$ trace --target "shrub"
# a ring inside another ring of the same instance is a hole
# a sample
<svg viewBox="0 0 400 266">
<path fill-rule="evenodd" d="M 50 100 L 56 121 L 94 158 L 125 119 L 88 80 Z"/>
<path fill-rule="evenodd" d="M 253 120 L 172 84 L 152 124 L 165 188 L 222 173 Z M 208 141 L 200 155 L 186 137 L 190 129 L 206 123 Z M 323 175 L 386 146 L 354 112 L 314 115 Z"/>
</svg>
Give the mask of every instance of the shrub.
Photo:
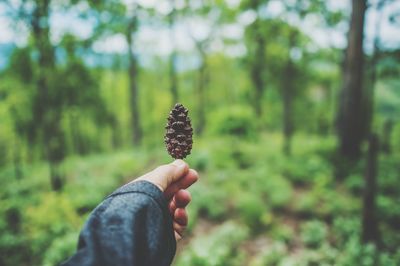
<svg viewBox="0 0 400 266">
<path fill-rule="evenodd" d="M 64 195 L 51 192 L 43 195 L 40 205 L 29 207 L 26 211 L 24 219 L 23 229 L 31 243 L 33 255 L 41 258 L 43 251 L 48 249 L 55 239 L 62 237 L 66 234 L 73 232 L 78 232 L 82 223 L 75 210 L 68 199 Z"/>
<path fill-rule="evenodd" d="M 351 191 L 359 195 L 361 195 L 364 187 L 364 180 L 362 176 L 358 174 L 354 174 L 349 176 L 344 180 L 344 182 L 345 186 Z"/>
<path fill-rule="evenodd" d="M 322 266 L 336 265 L 337 257 L 339 253 L 339 251 L 327 243 L 323 242 L 321 246 L 316 249 L 307 249 L 302 252 L 299 257 L 296 265 L 313 266 L 321 265 Z"/>
<path fill-rule="evenodd" d="M 254 232 L 258 232 L 262 227 L 270 224 L 272 217 L 266 206 L 266 203 L 262 201 L 262 199 L 256 195 L 251 193 L 244 193 L 241 196 L 240 194 L 235 202 L 238 213 L 240 217 L 247 226 Z"/>
<path fill-rule="evenodd" d="M 277 209 L 281 209 L 285 207 L 290 201 L 292 197 L 293 191 L 291 184 L 287 180 L 280 176 L 276 175 L 271 175 L 265 180 L 264 189 L 265 196 L 267 199 L 267 204 L 271 206 L 272 208 Z"/>
<path fill-rule="evenodd" d="M 227 205 L 226 205 L 228 197 L 226 194 L 226 192 L 215 188 L 207 187 L 200 183 L 199 183 L 190 190 L 193 198 L 196 198 L 196 201 L 193 201 L 190 205 L 193 210 L 195 210 L 201 214 L 206 216 L 214 220 L 217 220 L 223 217 L 227 212 Z"/>
<path fill-rule="evenodd" d="M 226 222 L 208 234 L 194 239 L 181 257 L 179 257 L 176 263 L 177 266 L 184 266 L 188 265 L 195 266 L 208 266 L 243 265 L 240 252 L 237 252 L 239 244 L 247 237 L 248 231 L 246 227 L 232 222 Z"/>
<path fill-rule="evenodd" d="M 188 161 L 191 168 L 198 170 L 196 171 L 202 172 L 208 169 L 210 165 L 210 155 L 207 151 L 203 150 L 199 150 L 188 157 L 187 161 Z"/>
<path fill-rule="evenodd" d="M 264 199 L 266 205 L 274 209 L 281 209 L 285 207 L 290 201 L 293 195 L 293 191 L 291 183 L 280 175 L 273 172 L 267 167 L 257 167 L 257 169 L 251 170 L 246 173 L 247 177 L 247 181 L 249 188 L 253 193 L 258 194 Z"/>
<path fill-rule="evenodd" d="M 324 176 L 330 176 L 332 172 L 332 168 L 329 162 L 325 161 L 319 156 L 311 154 L 306 157 L 302 156 L 299 156 L 287 158 L 281 163 L 281 167 L 283 175 L 285 176 L 295 184 L 300 185 L 305 185 L 309 184 L 319 177 Z"/>
<path fill-rule="evenodd" d="M 270 234 L 273 238 L 273 239 L 283 242 L 281 243 L 285 243 L 289 244 L 292 243 L 295 237 L 295 232 L 293 227 L 287 224 L 285 224 L 283 220 L 277 220 L 279 221 L 275 221 L 274 226 Z"/>
<path fill-rule="evenodd" d="M 285 244 L 281 242 L 274 242 L 273 244 L 266 249 L 260 254 L 257 255 L 256 258 L 251 261 L 249 265 L 252 266 L 256 266 L 275 265 L 282 265 L 280 264 L 283 258 L 288 256 L 288 252 L 287 248 Z"/>
<path fill-rule="evenodd" d="M 320 221 L 316 220 L 312 221 L 309 221 L 305 223 L 301 226 L 301 238 L 302 240 L 307 246 L 312 247 L 317 247 L 323 243 L 326 240 L 328 232 L 326 224 Z"/>
<path fill-rule="evenodd" d="M 238 137 L 249 140 L 255 138 L 256 127 L 256 123 L 255 116 L 252 111 L 249 107 L 239 106 L 231 106 L 230 108 L 226 108 L 218 110 L 214 113 L 210 122 L 210 131 L 215 134 L 220 135 L 226 135 L 231 136 Z"/>
<path fill-rule="evenodd" d="M 49 248 L 44 255 L 43 265 L 46 266 L 59 265 L 73 254 L 77 247 L 78 233 L 76 232 L 70 232 L 61 237 L 54 240 Z"/>
<path fill-rule="evenodd" d="M 339 217 L 341 216 L 334 218 L 332 229 L 332 233 L 335 238 L 337 245 L 341 246 L 342 245 L 346 242 L 353 236 L 359 236 L 360 234 L 361 223 L 360 222 L 360 218 L 356 216 L 352 217 Z"/>
</svg>

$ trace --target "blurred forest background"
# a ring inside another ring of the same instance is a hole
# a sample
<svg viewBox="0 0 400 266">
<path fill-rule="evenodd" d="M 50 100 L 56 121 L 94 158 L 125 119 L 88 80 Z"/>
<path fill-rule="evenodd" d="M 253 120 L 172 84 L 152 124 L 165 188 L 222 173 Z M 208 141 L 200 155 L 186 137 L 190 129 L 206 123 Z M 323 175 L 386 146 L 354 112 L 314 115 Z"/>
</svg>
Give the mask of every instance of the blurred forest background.
<svg viewBox="0 0 400 266">
<path fill-rule="evenodd" d="M 393 0 L 329 0 L 190 0 L 1 0 L 0 8 L 0 265 L 57 265 L 75 251 L 79 231 L 91 210 L 117 187 L 161 164 L 172 161 L 164 149 L 163 138 L 167 115 L 174 103 L 181 102 L 189 109 L 195 131 L 193 152 L 186 161 L 200 172 L 201 180 L 190 190 L 194 198 L 189 208 L 190 222 L 187 236 L 180 244 L 174 265 L 251 265 L 400 265 L 400 2 Z"/>
</svg>

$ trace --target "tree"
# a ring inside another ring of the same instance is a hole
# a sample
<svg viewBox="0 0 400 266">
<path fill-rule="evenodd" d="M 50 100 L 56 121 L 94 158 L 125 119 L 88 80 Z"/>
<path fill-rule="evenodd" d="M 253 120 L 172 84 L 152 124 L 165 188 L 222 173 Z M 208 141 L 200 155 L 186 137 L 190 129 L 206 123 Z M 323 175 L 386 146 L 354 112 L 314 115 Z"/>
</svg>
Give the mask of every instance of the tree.
<svg viewBox="0 0 400 266">
<path fill-rule="evenodd" d="M 295 130 L 295 107 L 294 105 L 296 101 L 303 100 L 302 96 L 307 86 L 308 78 L 308 59 L 303 50 L 299 47 L 304 47 L 309 40 L 299 29 L 280 20 L 272 20 L 266 21 L 267 25 L 265 29 L 269 36 L 280 35 L 274 41 L 270 41 L 266 46 L 266 55 L 269 59 L 266 66 L 270 73 L 267 77 L 269 78 L 271 84 L 278 88 L 282 101 L 282 132 L 284 139 L 282 149 L 285 155 L 291 155 L 291 140 Z M 280 55 L 275 55 L 279 46 Z"/>
<path fill-rule="evenodd" d="M 195 31 L 191 28 L 189 23 L 188 33 L 193 41 L 200 60 L 199 66 L 197 70 L 198 71 L 198 75 L 196 87 L 197 109 L 197 123 L 195 129 L 198 135 L 202 134 L 206 125 L 207 93 L 207 89 L 210 79 L 208 56 L 211 43 L 215 37 L 216 29 L 217 29 L 220 17 L 219 6 L 213 5 L 207 1 L 201 1 L 197 2 L 193 1 L 188 1 L 186 8 L 183 12 L 192 19 L 195 18 L 201 20 L 208 25 L 208 33 L 201 35 L 197 35 Z"/>
<path fill-rule="evenodd" d="M 65 131 L 69 130 L 72 139 L 72 143 L 71 147 L 72 153 L 86 154 L 95 149 L 97 147 L 92 144 L 97 142 L 97 140 L 84 139 L 84 130 L 81 129 L 83 123 L 81 121 L 88 117 L 99 127 L 112 125 L 114 121 L 112 114 L 108 111 L 100 94 L 100 86 L 92 72 L 84 63 L 82 58 L 78 54 L 79 49 L 83 47 L 85 41 L 80 40 L 74 35 L 68 33 L 63 36 L 61 43 L 57 48 L 65 50 L 66 56 L 65 64 L 60 64 L 58 68 L 58 76 L 64 81 L 58 85 L 58 97 L 63 100 L 59 101 L 62 108 L 63 115 L 69 123 L 69 127 Z"/>
<path fill-rule="evenodd" d="M 376 17 L 375 24 L 373 43 L 373 48 L 372 55 L 367 62 L 367 68 L 369 79 L 367 90 L 367 94 L 366 101 L 368 109 L 367 110 L 367 127 L 368 133 L 371 129 L 373 121 L 374 107 L 374 97 L 376 88 L 375 88 L 378 81 L 378 66 L 381 60 L 382 56 L 383 49 L 381 41 L 381 35 L 383 15 L 383 10 L 385 6 L 390 4 L 394 2 L 394 0 L 379 0 L 374 7 L 377 15 Z M 381 148 L 382 152 L 386 153 L 390 153 L 390 145 L 391 133 L 393 126 L 393 122 L 391 118 L 386 118 L 383 124 L 381 142 Z"/>
<path fill-rule="evenodd" d="M 141 142 L 142 136 L 142 130 L 140 120 L 140 111 L 138 97 L 138 84 L 137 80 L 138 76 L 138 65 L 136 57 L 133 51 L 134 47 L 132 36 L 137 30 L 138 26 L 138 19 L 135 10 L 129 19 L 127 28 L 125 34 L 126 39 L 128 46 L 129 70 L 130 98 L 130 105 L 131 109 L 132 121 L 133 143 L 138 146 Z"/>
<path fill-rule="evenodd" d="M 366 0 L 352 0 L 352 10 L 349 33 L 348 34 L 348 43 L 346 51 L 343 78 L 343 84 L 339 105 L 338 122 L 339 152 L 346 157 L 355 160 L 359 158 L 361 151 L 361 145 L 366 136 L 367 131 L 366 124 L 366 120 L 364 100 L 366 95 L 363 89 L 364 58 L 363 47 L 363 34 L 366 5 Z"/>
<path fill-rule="evenodd" d="M 30 25 L 34 46 L 38 54 L 38 72 L 36 80 L 37 91 L 33 100 L 33 118 L 37 127 L 37 134 L 40 138 L 44 148 L 45 156 L 49 163 L 51 182 L 52 188 L 59 191 L 62 187 L 62 177 L 58 170 L 58 166 L 65 156 L 64 137 L 60 124 L 61 118 L 61 110 L 58 101 L 57 89 L 55 77 L 55 52 L 49 38 L 50 28 L 50 12 L 51 0 L 36 0 L 31 2 L 34 6 L 33 10 L 28 19 Z"/>
<path fill-rule="evenodd" d="M 378 137 L 373 133 L 369 138 L 369 147 L 367 157 L 366 169 L 365 174 L 365 185 L 363 197 L 363 205 L 362 228 L 362 239 L 364 243 L 372 242 L 379 245 L 380 237 L 378 227 L 377 215 L 376 208 L 376 198 L 377 190 L 376 181 L 378 165 L 378 160 L 379 148 Z"/>
<path fill-rule="evenodd" d="M 179 102 L 178 81 L 176 65 L 177 55 L 176 49 L 174 45 L 175 41 L 175 33 L 174 29 L 176 20 L 176 13 L 177 11 L 175 5 L 175 0 L 170 0 L 171 6 L 171 10 L 169 14 L 168 15 L 168 22 L 170 33 L 170 40 L 172 47 L 173 45 L 169 58 L 169 69 L 170 85 L 170 89 L 172 97 L 173 104 Z"/>
<path fill-rule="evenodd" d="M 247 27 L 246 32 L 247 30 L 248 39 L 251 40 L 247 43 L 248 51 L 248 56 L 247 61 L 248 61 L 251 80 L 254 88 L 254 92 L 252 98 L 254 109 L 256 115 L 259 119 L 262 114 L 262 101 L 265 89 L 265 81 L 266 59 L 266 53 L 265 51 L 267 42 L 266 39 L 268 37 L 263 29 L 264 22 L 260 15 L 260 9 L 265 6 L 268 1 L 250 0 L 243 3 L 243 8 L 252 10 L 256 16 L 254 22 Z"/>
<path fill-rule="evenodd" d="M 296 69 L 293 61 L 290 54 L 291 49 L 295 46 L 297 31 L 290 31 L 288 38 L 288 53 L 287 60 L 283 69 L 282 82 L 281 80 L 282 85 L 281 89 L 282 93 L 283 105 L 283 127 L 284 143 L 283 150 L 284 154 L 289 155 L 291 154 L 291 140 L 294 129 L 294 126 L 292 117 L 293 105 L 294 85 L 294 80 L 296 76 Z"/>
<path fill-rule="evenodd" d="M 23 48 L 16 48 L 13 52 L 10 59 L 9 65 L 5 71 L 7 79 L 3 79 L 3 84 L 9 104 L 9 112 L 12 118 L 12 125 L 14 133 L 15 133 L 13 143 L 13 161 L 16 178 L 22 178 L 23 177 L 21 153 L 22 153 L 24 141 L 31 144 L 32 150 L 34 144 L 32 136 L 32 130 L 34 126 L 31 113 L 32 107 L 33 86 L 31 84 L 34 80 L 33 72 L 34 66 L 31 57 L 31 51 L 30 47 L 25 47 Z"/>
<path fill-rule="evenodd" d="M 65 36 L 66 43 L 65 47 L 67 54 L 67 66 L 63 68 L 56 64 L 54 47 L 50 40 L 50 12 L 54 4 L 51 0 L 31 0 L 33 1 L 8 2 L 8 6 L 17 20 L 23 21 L 29 28 L 32 40 L 32 50 L 37 56 L 37 60 L 33 62 L 35 71 L 32 70 L 31 76 L 24 77 L 34 84 L 34 91 L 31 96 L 30 112 L 32 116 L 24 127 L 20 122 L 16 132 L 26 132 L 31 146 L 37 142 L 42 149 L 42 155 L 49 163 L 51 187 L 55 190 L 61 190 L 64 182 L 62 174 L 59 167 L 66 155 L 65 131 L 62 124 L 64 112 L 71 106 L 78 106 L 84 111 L 86 107 L 94 105 L 88 104 L 88 98 L 101 105 L 98 96 L 94 91 L 97 87 L 84 64 L 75 57 L 73 44 L 78 43 L 69 36 Z M 23 75 L 30 67 L 28 63 L 25 67 L 19 68 Z M 13 116 L 22 117 L 16 108 Z"/>
<path fill-rule="evenodd" d="M 132 141 L 134 145 L 139 145 L 142 140 L 142 131 L 140 110 L 139 103 L 139 88 L 138 84 L 139 68 L 135 51 L 135 33 L 137 32 L 139 25 L 139 16 L 144 14 L 146 10 L 136 3 L 126 4 L 120 2 L 122 1 L 114 0 L 110 1 L 106 0 L 101 1 L 89 0 L 93 12 L 94 11 L 97 24 L 94 30 L 94 34 L 88 42 L 92 42 L 102 37 L 108 36 L 120 33 L 124 35 L 127 45 L 128 71 L 130 98 L 131 121 L 132 133 Z"/>
<path fill-rule="evenodd" d="M 324 23 L 324 27 L 329 27 L 336 24 L 341 17 L 339 13 L 327 11 L 326 2 L 318 0 L 281 1 L 282 11 L 277 15 L 268 14 L 269 8 L 269 1 L 248 0 L 244 2 L 242 7 L 247 11 L 249 10 L 253 12 L 255 18 L 253 22 L 246 27 L 245 43 L 247 48 L 246 62 L 250 73 L 250 77 L 253 85 L 253 95 L 251 103 L 258 118 L 262 116 L 263 97 L 267 88 L 278 90 L 281 96 L 282 102 L 282 132 L 284 137 L 283 152 L 289 156 L 291 149 L 290 141 L 295 130 L 294 105 L 296 100 L 307 87 L 307 83 L 309 78 L 308 69 L 307 44 L 310 40 L 306 36 L 299 28 L 309 14 L 319 17 Z"/>
</svg>

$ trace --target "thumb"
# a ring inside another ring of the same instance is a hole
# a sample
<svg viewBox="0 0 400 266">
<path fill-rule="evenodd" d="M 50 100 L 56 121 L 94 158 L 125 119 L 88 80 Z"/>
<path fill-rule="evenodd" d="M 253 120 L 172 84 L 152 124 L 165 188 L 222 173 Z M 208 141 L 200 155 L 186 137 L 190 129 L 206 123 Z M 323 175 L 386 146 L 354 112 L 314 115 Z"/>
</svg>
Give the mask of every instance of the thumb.
<svg viewBox="0 0 400 266">
<path fill-rule="evenodd" d="M 173 162 L 172 163 L 160 166 L 155 169 L 147 174 L 139 178 L 139 179 L 148 181 L 154 184 L 159 187 L 161 191 L 165 191 L 167 187 L 181 178 L 187 174 L 189 170 L 188 164 L 182 160 L 178 159 Z"/>
</svg>

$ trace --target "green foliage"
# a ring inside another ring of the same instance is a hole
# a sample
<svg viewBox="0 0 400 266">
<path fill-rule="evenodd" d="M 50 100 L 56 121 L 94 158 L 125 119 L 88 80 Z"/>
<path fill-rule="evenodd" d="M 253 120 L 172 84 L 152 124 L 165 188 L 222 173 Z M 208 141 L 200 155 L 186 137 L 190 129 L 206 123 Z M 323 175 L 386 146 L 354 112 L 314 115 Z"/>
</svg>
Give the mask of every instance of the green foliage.
<svg viewBox="0 0 400 266">
<path fill-rule="evenodd" d="M 280 263 L 283 259 L 283 258 L 288 256 L 288 252 L 287 248 L 285 244 L 281 242 L 274 242 L 264 250 L 256 258 L 251 261 L 249 265 L 252 266 L 276 265 L 281 265 Z"/>
<path fill-rule="evenodd" d="M 316 220 L 312 221 L 310 221 L 303 224 L 301 228 L 301 237 L 303 242 L 309 247 L 314 248 L 319 246 L 326 240 L 328 233 L 326 224 L 320 221 Z"/>
<path fill-rule="evenodd" d="M 189 161 L 192 167 L 203 165 L 200 180 L 190 189 L 193 199 L 189 207 L 189 236 L 191 240 L 177 259 L 178 265 L 235 265 L 242 265 L 246 259 L 255 265 L 304 265 L 327 264 L 348 265 L 364 256 L 367 262 L 377 254 L 359 244 L 361 207 L 359 196 L 349 193 L 345 186 L 336 185 L 325 157 L 330 146 L 330 141 L 317 143 L 318 137 L 296 136 L 294 140 L 293 157 L 287 158 L 280 153 L 279 143 L 280 137 L 275 134 L 259 135 L 260 141 L 267 147 L 261 150 L 258 142 L 223 139 L 198 139 L 199 154 L 195 154 Z M 0 180 L 4 185 L 1 190 L 6 203 L 1 205 L 0 212 L 1 217 L 0 228 L 2 232 L 0 239 L 0 254 L 17 254 L 12 257 L 0 257 L 4 265 L 18 265 L 27 261 L 37 264 L 51 265 L 56 264 L 68 257 L 75 248 L 78 232 L 89 212 L 107 195 L 120 185 L 149 170 L 154 166 L 167 161 L 163 146 L 154 151 L 139 150 L 81 157 L 70 157 L 62 164 L 67 182 L 62 192 L 49 193 L 46 164 L 26 165 L 22 167 L 24 173 L 29 173 L 29 177 L 20 182 L 14 179 L 14 167 L 3 168 L 0 172 Z M 396 157 L 384 156 L 379 171 L 384 178 L 379 178 L 381 194 L 378 198 L 379 214 L 382 220 L 382 236 L 385 247 L 394 247 L 400 243 L 394 227 L 399 216 L 398 204 L 390 195 L 397 195 L 398 169 Z M 252 259 L 247 257 L 246 248 L 242 249 L 240 245 L 257 245 L 258 237 L 271 239 L 272 246 L 256 253 Z M 396 250 L 385 248 L 378 258 L 389 265 L 399 260 L 395 258 Z M 213 223 L 234 220 L 241 222 L 219 232 L 219 227 L 214 228 Z M 288 164 L 294 161 L 299 169 L 292 168 L 292 176 L 304 176 L 307 182 L 297 182 L 302 179 L 287 178 Z M 203 225 L 202 219 L 211 220 L 210 233 L 205 234 L 198 231 Z M 297 246 L 301 246 L 294 255 L 290 247 Z M 234 151 L 241 151 L 242 157 L 233 156 Z M 333 224 L 322 222 L 322 219 L 331 220 Z M 298 155 L 305 159 L 301 165 Z M 360 175 L 349 178 L 363 179 Z M 307 179 L 305 175 L 311 175 L 315 178 Z M 16 218 L 21 226 L 13 222 Z"/>
<path fill-rule="evenodd" d="M 210 122 L 210 130 L 212 133 L 220 135 L 233 136 L 245 139 L 252 139 L 256 137 L 255 130 L 256 132 L 256 122 L 254 118 L 254 114 L 252 113 L 251 109 L 243 106 L 231 106 L 231 107 L 218 110 L 213 113 L 213 118 Z"/>
<path fill-rule="evenodd" d="M 263 202 L 259 195 L 255 194 L 247 193 L 243 193 L 238 199 L 235 204 L 236 204 L 237 212 L 240 213 L 240 217 L 247 226 L 255 233 L 256 233 L 263 229 L 263 227 L 269 225 L 271 222 L 272 216 L 267 207 L 265 202 Z"/>
<path fill-rule="evenodd" d="M 297 184 L 301 185 L 302 184 L 306 184 L 312 182 L 311 178 L 316 178 L 315 174 L 321 175 L 324 172 L 329 171 L 330 166 L 318 156 L 314 156 L 316 157 L 311 157 L 304 161 L 303 158 L 295 157 L 297 158 L 291 158 L 284 163 L 284 168 L 285 174 L 290 179 Z"/>
<path fill-rule="evenodd" d="M 393 150 L 396 151 L 400 151 L 400 123 L 396 123 L 393 130 L 392 138 Z"/>
<path fill-rule="evenodd" d="M 210 266 L 237 265 L 242 265 L 241 254 L 238 247 L 241 241 L 245 239 L 248 233 L 247 227 L 231 222 L 226 222 L 218 227 L 207 235 L 197 238 L 186 250 L 176 263 L 176 265 Z"/>
<path fill-rule="evenodd" d="M 77 243 L 78 235 L 75 231 L 70 233 L 66 234 L 63 236 L 54 240 L 51 245 L 46 252 L 44 256 L 43 263 L 44 266 L 48 266 L 57 265 L 61 264 L 62 262 L 69 258 L 71 254 L 75 251 L 77 247 Z"/>
<path fill-rule="evenodd" d="M 274 209 L 279 210 L 283 209 L 288 204 L 292 197 L 293 192 L 291 183 L 286 179 L 278 175 L 269 172 L 268 169 L 260 168 L 253 173 L 251 178 L 254 178 L 253 182 L 251 185 L 252 191 L 259 192 L 261 197 L 265 199 L 265 203 L 269 206 Z"/>
<path fill-rule="evenodd" d="M 24 220 L 23 229 L 32 245 L 32 251 L 35 256 L 39 256 L 43 251 L 48 249 L 53 241 L 67 234 L 67 233 L 76 232 L 80 228 L 82 221 L 76 212 L 68 198 L 63 195 L 59 195 L 51 192 L 41 196 L 40 205 L 28 207 L 24 215 Z"/>
<path fill-rule="evenodd" d="M 199 200 L 193 203 L 191 207 L 195 211 L 211 219 L 216 220 L 221 220 L 227 213 L 228 209 L 227 202 L 229 198 L 228 194 L 224 191 L 214 188 L 206 187 L 200 183 L 196 185 L 198 186 L 192 188 L 191 191 L 192 197 L 197 197 Z"/>
</svg>

